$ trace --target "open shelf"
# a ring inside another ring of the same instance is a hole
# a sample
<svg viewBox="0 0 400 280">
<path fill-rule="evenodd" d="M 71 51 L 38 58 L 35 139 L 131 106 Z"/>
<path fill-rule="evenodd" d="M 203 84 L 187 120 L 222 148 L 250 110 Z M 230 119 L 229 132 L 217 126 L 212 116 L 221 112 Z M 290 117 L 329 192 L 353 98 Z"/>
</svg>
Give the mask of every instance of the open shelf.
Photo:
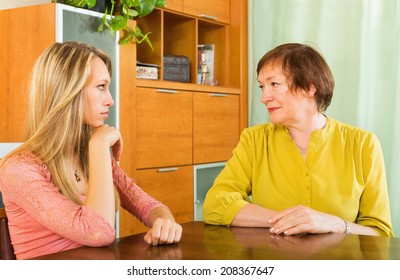
<svg viewBox="0 0 400 280">
<path fill-rule="evenodd" d="M 210 44 L 214 45 L 214 78 L 219 84 L 213 88 L 220 87 L 231 88 L 236 86 L 229 84 L 229 76 L 232 71 L 239 71 L 232 69 L 228 69 L 228 57 L 231 52 L 230 48 L 235 45 L 227 44 L 228 30 L 229 26 L 225 24 L 218 22 L 172 11 L 163 9 L 158 9 L 149 15 L 136 21 L 144 34 L 151 31 L 150 38 L 154 48 L 153 50 L 145 43 L 137 45 L 137 60 L 143 63 L 155 64 L 159 66 L 158 73 L 158 80 L 161 82 L 165 81 L 163 56 L 168 55 L 187 56 L 189 63 L 189 80 L 188 84 L 193 86 L 197 85 L 198 63 L 198 52 L 197 48 L 199 44 Z M 137 79 L 140 85 L 141 79 Z"/>
<path fill-rule="evenodd" d="M 137 20 L 137 24 L 140 28 L 143 34 L 150 32 L 149 37 L 151 42 L 154 49 L 152 50 L 146 42 L 142 42 L 141 44 L 137 44 L 137 61 L 145 63 L 155 64 L 161 66 L 162 58 L 162 26 L 161 22 L 162 18 L 162 10 L 155 10 L 144 18 Z"/>
</svg>

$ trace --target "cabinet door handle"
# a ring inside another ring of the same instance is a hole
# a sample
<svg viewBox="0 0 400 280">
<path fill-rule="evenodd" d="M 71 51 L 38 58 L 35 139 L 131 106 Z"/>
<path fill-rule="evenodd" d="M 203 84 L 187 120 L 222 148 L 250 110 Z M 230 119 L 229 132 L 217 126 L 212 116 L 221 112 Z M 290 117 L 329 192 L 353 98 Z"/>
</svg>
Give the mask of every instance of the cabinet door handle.
<svg viewBox="0 0 400 280">
<path fill-rule="evenodd" d="M 175 94 L 178 92 L 175 90 L 161 89 L 157 89 L 156 92 L 160 93 L 164 93 Z"/>
<path fill-rule="evenodd" d="M 210 96 L 215 97 L 225 97 L 229 95 L 225 94 L 213 93 L 211 94 L 210 95 Z"/>
<path fill-rule="evenodd" d="M 160 173 L 165 172 L 172 172 L 178 170 L 178 169 L 177 167 L 174 167 L 170 168 L 161 168 L 156 171 Z"/>
<path fill-rule="evenodd" d="M 200 14 L 199 17 L 200 17 L 213 20 L 217 21 L 219 19 L 217 17 L 205 14 Z"/>
</svg>

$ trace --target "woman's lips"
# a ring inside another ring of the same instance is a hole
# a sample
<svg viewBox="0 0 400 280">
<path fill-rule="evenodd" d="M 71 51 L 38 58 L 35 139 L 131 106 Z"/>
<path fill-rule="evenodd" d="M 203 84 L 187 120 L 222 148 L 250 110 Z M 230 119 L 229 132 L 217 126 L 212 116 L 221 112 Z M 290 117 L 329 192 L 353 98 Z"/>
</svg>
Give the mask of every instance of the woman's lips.
<svg viewBox="0 0 400 280">
<path fill-rule="evenodd" d="M 271 113 L 279 109 L 279 107 L 270 107 L 272 108 L 267 108 L 269 113 Z"/>
</svg>

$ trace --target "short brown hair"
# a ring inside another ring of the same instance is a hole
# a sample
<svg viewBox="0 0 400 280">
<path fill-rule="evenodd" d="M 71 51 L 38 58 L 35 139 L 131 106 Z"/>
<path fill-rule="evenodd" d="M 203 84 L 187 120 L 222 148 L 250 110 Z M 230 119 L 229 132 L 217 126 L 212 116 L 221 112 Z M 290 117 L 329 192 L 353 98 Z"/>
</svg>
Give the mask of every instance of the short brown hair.
<svg viewBox="0 0 400 280">
<path fill-rule="evenodd" d="M 257 75 L 265 65 L 274 64 L 281 65 L 283 73 L 289 82 L 289 88 L 296 90 L 300 89 L 305 90 L 309 90 L 312 85 L 316 88 L 315 96 L 318 108 L 322 113 L 326 110 L 330 104 L 332 98 L 334 86 L 334 79 L 331 70 L 321 54 L 311 47 L 309 46 L 297 43 L 289 43 L 287 44 L 280 45 L 268 52 L 259 60 L 257 68 Z"/>
</svg>

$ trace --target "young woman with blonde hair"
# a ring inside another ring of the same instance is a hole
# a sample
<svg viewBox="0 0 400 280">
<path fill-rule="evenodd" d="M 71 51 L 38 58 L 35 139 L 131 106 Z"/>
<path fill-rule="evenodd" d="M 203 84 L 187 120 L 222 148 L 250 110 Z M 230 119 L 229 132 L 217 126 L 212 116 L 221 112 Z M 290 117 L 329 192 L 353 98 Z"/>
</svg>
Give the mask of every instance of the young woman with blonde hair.
<svg viewBox="0 0 400 280">
<path fill-rule="evenodd" d="M 114 103 L 109 88 L 112 72 L 111 61 L 107 54 L 94 47 L 78 42 L 54 43 L 39 57 L 33 68 L 29 93 L 28 137 L 24 144 L 6 156 L 0 166 L 0 188 L 8 217 L 11 239 L 18 259 L 25 259 L 83 246 L 106 246 L 115 240 L 115 214 L 119 204 L 151 228 L 145 236 L 146 242 L 153 245 L 179 242 L 183 228 L 177 224 L 168 208 L 150 196 L 137 186 L 118 165 L 122 150 L 123 142 L 119 130 L 104 123 L 108 117 L 109 109 Z"/>
</svg>

